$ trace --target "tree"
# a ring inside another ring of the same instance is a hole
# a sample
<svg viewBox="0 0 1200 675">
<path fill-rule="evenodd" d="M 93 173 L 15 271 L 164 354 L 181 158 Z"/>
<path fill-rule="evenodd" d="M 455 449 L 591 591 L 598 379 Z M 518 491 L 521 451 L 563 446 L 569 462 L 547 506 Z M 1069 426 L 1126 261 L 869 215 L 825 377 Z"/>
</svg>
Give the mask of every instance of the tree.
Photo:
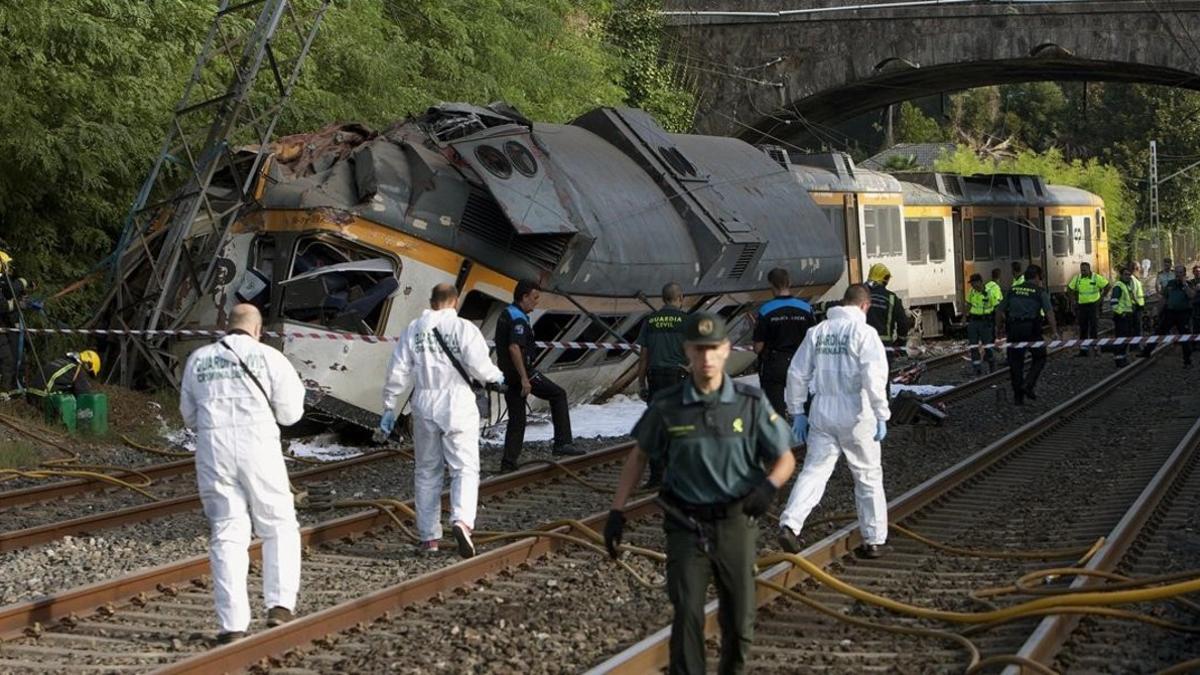
<svg viewBox="0 0 1200 675">
<path fill-rule="evenodd" d="M 9 96 L 0 110 L 0 231 L 22 274 L 41 282 L 44 291 L 80 278 L 111 251 L 130 203 L 159 148 L 167 124 L 214 14 L 216 0 L 24 0 L 0 4 L 0 86 Z M 671 129 L 690 127 L 693 98 L 667 71 L 653 68 L 661 35 L 646 1 L 639 22 L 622 25 L 606 0 L 356 0 L 334 3 L 328 12 L 291 102 L 276 131 L 284 134 L 316 129 L 332 121 L 359 121 L 380 127 L 440 101 L 463 100 L 479 104 L 505 99 L 534 120 L 565 122 L 593 107 L 633 102 L 667 117 Z M 78 293 L 52 307 L 73 321 L 88 315 L 92 298 Z M 634 44 L 623 51 L 612 48 L 614 39 Z"/>
<path fill-rule="evenodd" d="M 946 135 L 936 120 L 926 115 L 914 104 L 906 101 L 900 105 L 896 133 L 896 140 L 900 143 L 931 143 L 942 142 L 946 140 Z"/>
</svg>

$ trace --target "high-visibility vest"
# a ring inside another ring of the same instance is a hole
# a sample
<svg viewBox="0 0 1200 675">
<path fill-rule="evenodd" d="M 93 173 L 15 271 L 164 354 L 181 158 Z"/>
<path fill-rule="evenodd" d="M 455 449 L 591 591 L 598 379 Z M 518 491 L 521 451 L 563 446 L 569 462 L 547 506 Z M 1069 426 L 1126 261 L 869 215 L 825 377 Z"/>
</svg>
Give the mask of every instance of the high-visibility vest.
<svg viewBox="0 0 1200 675">
<path fill-rule="evenodd" d="M 1134 291 L 1121 280 L 1117 280 L 1114 284 L 1114 289 L 1110 301 L 1112 305 L 1114 315 L 1122 315 L 1131 314 L 1134 309 Z"/>
<path fill-rule="evenodd" d="M 998 304 L 993 295 L 985 289 L 985 291 L 979 291 L 972 288 L 969 292 L 966 299 L 969 306 L 969 314 L 972 316 L 991 316 L 997 304 Z"/>
<path fill-rule="evenodd" d="M 1133 289 L 1133 302 L 1139 309 L 1145 306 L 1145 297 L 1143 285 L 1135 276 L 1131 278 Z"/>
<path fill-rule="evenodd" d="M 1000 284 L 993 280 L 990 280 L 985 285 L 985 290 L 993 300 L 993 306 L 998 305 L 1003 299 L 1003 292 Z"/>
<path fill-rule="evenodd" d="M 1079 304 L 1091 304 L 1099 301 L 1101 297 L 1101 290 L 1108 285 L 1107 279 L 1102 276 L 1093 273 L 1087 276 L 1076 274 L 1072 279 L 1068 285 L 1069 289 L 1076 291 Z"/>
</svg>

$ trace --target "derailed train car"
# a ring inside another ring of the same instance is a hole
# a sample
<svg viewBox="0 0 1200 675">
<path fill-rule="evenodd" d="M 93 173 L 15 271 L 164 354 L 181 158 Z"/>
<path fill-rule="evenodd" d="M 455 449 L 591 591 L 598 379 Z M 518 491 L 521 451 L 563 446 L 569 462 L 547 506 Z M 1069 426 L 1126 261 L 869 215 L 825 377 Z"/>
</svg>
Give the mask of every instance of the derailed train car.
<svg viewBox="0 0 1200 675">
<path fill-rule="evenodd" d="M 844 275 L 844 244 L 805 191 L 783 169 L 756 148 L 735 139 L 665 133 L 645 112 L 602 107 L 568 124 L 535 124 L 503 106 L 442 105 L 378 134 L 357 126 L 334 127 L 317 134 L 280 139 L 262 174 L 255 207 L 242 213 L 221 255 L 228 272 L 189 318 L 189 325 L 212 325 L 237 301 L 250 301 L 261 307 L 270 330 L 396 335 L 425 308 L 433 284 L 452 281 L 461 289 L 461 315 L 478 323 L 489 336 L 519 277 L 538 278 L 548 292 L 531 318 L 537 340 L 630 340 L 648 307 L 642 293 L 674 280 L 684 285 L 688 309 L 701 307 L 733 317 L 767 293 L 766 272 L 775 266 L 788 269 L 800 292 L 819 297 Z M 347 339 L 289 339 L 279 345 L 307 382 L 310 410 L 365 425 L 373 424 L 381 407 L 380 390 L 392 344 Z M 536 362 L 579 401 L 625 386 L 632 376 L 635 353 L 617 350 L 545 349 Z M 195 345 L 179 343 L 180 355 Z"/>
</svg>

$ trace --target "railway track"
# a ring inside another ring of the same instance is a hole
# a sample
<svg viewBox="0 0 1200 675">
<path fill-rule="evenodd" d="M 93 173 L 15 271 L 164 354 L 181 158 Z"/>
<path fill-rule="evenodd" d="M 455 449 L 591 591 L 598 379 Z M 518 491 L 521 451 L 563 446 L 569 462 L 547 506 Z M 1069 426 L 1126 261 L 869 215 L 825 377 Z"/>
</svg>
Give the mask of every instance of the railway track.
<svg viewBox="0 0 1200 675">
<path fill-rule="evenodd" d="M 195 557 L 134 574 L 0 609 L 0 670 L 7 672 L 85 671 L 122 672 L 152 670 L 210 649 L 214 629 L 206 557 Z M 372 592 L 404 579 L 437 577 L 438 581 L 421 583 L 417 593 L 436 593 L 473 576 L 479 568 L 493 571 L 497 559 L 502 567 L 550 550 L 542 540 L 481 548 L 481 556 L 451 566 L 451 555 L 419 556 L 409 541 L 404 541 L 386 503 L 378 508 L 335 519 L 301 531 L 306 548 L 301 613 L 319 616 L 332 607 L 351 605 L 355 612 Z M 622 444 L 562 463 L 584 479 L 599 485 L 600 491 L 578 490 L 578 484 L 555 465 L 541 465 L 489 480 L 481 487 L 481 496 L 491 497 L 480 506 L 478 529 L 523 530 L 543 525 L 549 504 L 557 516 L 585 517 L 606 507 L 629 444 Z M 253 648 L 256 637 L 210 652 L 218 660 L 228 647 Z M 201 661 L 198 673 L 227 669 L 218 662 Z M 252 574 L 251 593 L 258 592 L 258 576 Z M 334 629 L 317 620 L 323 634 Z M 306 618 L 301 617 L 294 626 L 303 630 Z M 256 560 L 260 554 L 257 542 L 251 552 Z"/>
<path fill-rule="evenodd" d="M 0 493 L 0 517 L 6 529 L 0 533 L 0 553 L 17 550 L 71 536 L 93 534 L 103 530 L 197 509 L 201 506 L 195 483 L 193 462 L 189 459 L 142 468 L 116 475 L 136 486 L 146 478 L 154 482 L 146 488 L 150 495 L 96 479 L 53 482 L 43 486 Z M 303 483 L 336 475 L 341 472 L 399 457 L 395 452 L 374 452 L 350 459 L 315 465 L 290 473 L 294 482 Z"/>
<path fill-rule="evenodd" d="M 969 613 L 1030 599 L 1021 593 L 974 600 L 972 591 L 1009 585 L 1024 574 L 1040 569 L 1073 565 L 1099 538 L 1108 535 L 1177 448 L 1194 429 L 1200 397 L 1189 393 L 1185 372 L 1156 358 L 1122 370 L 890 503 L 892 521 L 933 539 L 967 549 L 1001 549 L 1007 552 L 1053 549 L 1039 557 L 1004 559 L 963 555 L 933 548 L 893 531 L 890 554 L 881 560 L 859 560 L 848 554 L 860 542 L 855 524 L 846 525 L 808 547 L 801 555 L 858 588 L 915 605 Z M 929 627 L 928 621 L 896 615 L 815 584 L 806 571 L 782 561 L 761 574 L 762 581 L 801 589 L 802 596 L 832 609 L 832 619 L 766 587 L 760 589 L 760 611 L 751 667 L 755 672 L 868 672 L 872 671 L 963 672 L 969 656 L 955 642 L 899 637 L 871 628 L 846 625 L 847 617 L 906 628 Z M 595 667 L 592 672 L 645 672 L 666 664 L 668 629 L 662 629 Z M 1039 625 L 1039 617 L 1004 624 L 971 637 L 983 658 L 1017 653 Z M 1128 399 L 1117 394 L 1135 388 L 1178 402 L 1164 409 L 1176 412 L 1153 419 L 1125 414 Z M 715 604 L 710 607 L 710 626 L 715 624 Z M 807 535 L 820 530 L 811 522 Z"/>
</svg>

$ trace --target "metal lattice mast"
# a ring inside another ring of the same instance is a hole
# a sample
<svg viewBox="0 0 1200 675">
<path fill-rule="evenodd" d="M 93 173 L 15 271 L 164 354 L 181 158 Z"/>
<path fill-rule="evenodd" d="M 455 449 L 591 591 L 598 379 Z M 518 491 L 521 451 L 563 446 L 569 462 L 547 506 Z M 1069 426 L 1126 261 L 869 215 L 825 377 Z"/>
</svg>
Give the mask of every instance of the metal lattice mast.
<svg viewBox="0 0 1200 675">
<path fill-rule="evenodd" d="M 1159 188 L 1156 140 L 1150 140 L 1150 147 L 1149 184 L 1150 188 L 1149 207 L 1149 224 L 1154 234 L 1153 249 L 1160 249 L 1162 240 L 1159 217 Z"/>
<path fill-rule="evenodd" d="M 250 200 L 273 131 L 292 91 L 330 0 L 222 0 L 184 92 L 175 109 L 162 147 L 126 219 L 124 230 L 111 260 L 110 291 L 96 318 L 115 328 L 152 330 L 179 326 L 214 281 L 217 255 L 240 208 Z M 122 384 L 132 384 L 135 374 L 149 366 L 153 375 L 176 386 L 172 355 L 166 350 L 166 338 L 122 339 L 117 367 Z M 258 149 L 254 154 L 236 153 L 239 145 Z M 269 77 L 259 79 L 265 67 Z M 212 179 L 222 174 L 219 186 Z"/>
</svg>

